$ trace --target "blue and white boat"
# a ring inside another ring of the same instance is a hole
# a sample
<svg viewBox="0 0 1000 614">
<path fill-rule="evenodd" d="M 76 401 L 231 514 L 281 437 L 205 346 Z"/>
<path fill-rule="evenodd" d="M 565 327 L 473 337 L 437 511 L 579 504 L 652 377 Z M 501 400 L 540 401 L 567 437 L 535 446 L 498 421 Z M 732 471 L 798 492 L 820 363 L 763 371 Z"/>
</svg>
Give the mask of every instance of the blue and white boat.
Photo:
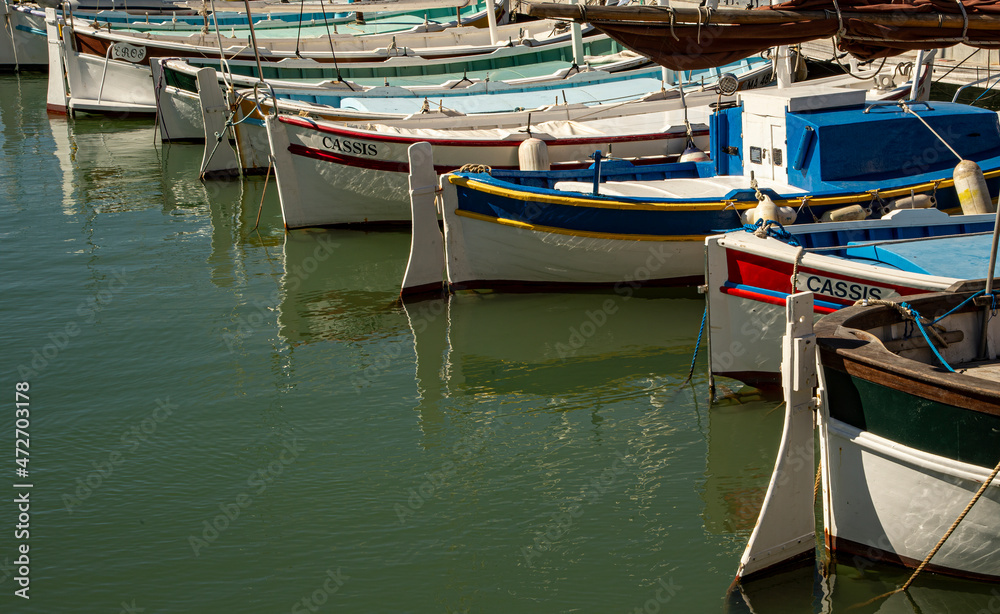
<svg viewBox="0 0 1000 614">
<path fill-rule="evenodd" d="M 282 105 L 298 106 L 291 113 L 307 112 L 321 116 L 346 110 L 338 119 L 399 116 L 420 112 L 425 98 L 432 95 L 439 106 L 464 112 L 476 106 L 478 113 L 507 111 L 551 104 L 559 97 L 560 102 L 598 102 L 613 95 L 622 102 L 660 89 L 661 68 L 636 68 L 649 64 L 646 58 L 625 53 L 608 39 L 588 39 L 583 46 L 589 65 L 576 66 L 568 49 L 549 49 L 532 57 L 510 51 L 533 51 L 530 46 L 499 49 L 500 54 L 426 62 L 419 57 L 397 57 L 381 64 L 339 65 L 298 62 L 265 67 L 268 85 L 258 92 L 261 106 L 270 107 L 269 95 L 277 97 Z M 260 87 L 254 62 L 232 60 L 221 66 L 217 60 L 192 59 L 158 59 L 150 63 L 154 84 L 153 89 L 163 140 L 201 140 L 203 131 L 201 95 L 206 83 L 200 83 L 198 74 L 206 69 L 214 69 L 218 88 L 228 91 Z M 731 69 L 739 75 L 753 69 L 758 86 L 770 79 L 769 61 L 757 58 L 736 63 Z M 614 93 L 579 94 L 584 89 L 610 81 L 622 83 Z M 239 100 L 249 100 L 240 113 L 249 114 L 259 103 L 251 93 L 236 93 Z M 701 70 L 695 80 L 714 80 L 723 70 Z M 543 24 L 535 24 L 536 31 L 544 35 Z M 256 114 L 262 128 L 262 115 Z"/>
<path fill-rule="evenodd" d="M 991 237 L 995 216 L 990 214 L 952 216 L 932 209 L 897 209 L 877 220 L 807 224 L 790 227 L 788 233 L 755 233 L 742 230 L 707 238 L 705 250 L 709 361 L 711 374 L 736 379 L 767 391 L 781 386 L 781 358 L 780 339 L 784 332 L 785 298 L 798 291 L 812 291 L 815 318 L 854 304 L 858 299 L 903 300 L 910 296 L 928 292 L 961 291 L 988 271 Z"/>
<path fill-rule="evenodd" d="M 761 213 L 758 198 L 776 209 L 785 224 L 813 222 L 825 216 L 877 217 L 884 203 L 915 196 L 933 196 L 939 209 L 958 209 L 959 201 L 952 177 L 957 155 L 981 165 L 991 194 L 1000 186 L 1000 127 L 996 112 L 951 103 L 867 104 L 864 92 L 817 88 L 807 84 L 743 92 L 740 105 L 714 113 L 710 123 L 712 160 L 649 166 L 604 161 L 585 171 L 451 173 L 441 180 L 448 282 L 453 288 L 582 286 L 600 284 L 626 290 L 641 285 L 698 285 L 704 277 L 704 241 L 707 236 L 743 225 Z"/>
<path fill-rule="evenodd" d="M 493 81 L 481 81 L 468 87 L 434 92 L 416 91 L 399 87 L 381 87 L 359 92 L 323 92 L 317 89 L 287 90 L 258 90 L 239 97 L 232 131 L 240 163 L 245 172 L 264 172 L 269 164 L 270 156 L 262 114 L 271 113 L 274 105 L 271 95 L 277 95 L 279 113 L 342 122 L 392 123 L 401 127 L 431 127 L 446 129 L 469 129 L 477 125 L 497 126 L 513 124 L 514 129 L 525 128 L 528 121 L 543 122 L 553 118 L 566 119 L 598 113 L 618 105 L 622 112 L 642 101 L 673 100 L 672 107 L 681 108 L 677 86 L 664 83 L 658 68 L 612 73 L 597 71 L 577 73 L 566 79 L 520 85 Z M 770 61 L 755 59 L 724 67 L 745 88 L 768 82 L 771 72 Z M 187 133 L 199 137 L 207 133 L 206 149 L 215 149 L 213 134 L 225 128 L 212 113 L 208 95 L 202 90 L 200 108 L 205 120 L 187 128 Z M 688 90 L 694 98 L 716 101 L 714 94 L 697 94 L 706 89 L 711 91 L 722 73 L 719 68 L 683 74 Z M 394 221 L 408 221 L 409 210 L 405 188 L 405 174 L 399 173 L 399 186 Z M 232 161 L 220 156 L 207 162 L 204 172 L 211 174 L 217 169 L 229 170 Z M 183 117 L 178 104 L 161 104 L 161 116 Z M 610 126 L 621 137 L 628 132 L 624 123 Z M 171 127 L 172 138 L 186 133 Z M 440 152 L 439 166 L 447 163 L 445 154 Z M 399 162 L 405 162 L 406 149 L 400 151 Z M 369 210 L 360 219 L 374 219 Z M 216 123 L 204 132 L 205 122 L 211 123 Z M 460 165 L 441 167 L 453 171 Z M 415 139 L 428 138 L 417 134 Z"/>
</svg>

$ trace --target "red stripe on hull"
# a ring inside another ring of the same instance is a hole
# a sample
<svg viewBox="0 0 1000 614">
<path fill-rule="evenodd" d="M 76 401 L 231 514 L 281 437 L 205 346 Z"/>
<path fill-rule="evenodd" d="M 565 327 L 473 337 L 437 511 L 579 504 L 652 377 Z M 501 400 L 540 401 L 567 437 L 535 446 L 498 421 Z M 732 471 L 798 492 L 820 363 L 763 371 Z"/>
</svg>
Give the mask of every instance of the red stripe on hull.
<svg viewBox="0 0 1000 614">
<path fill-rule="evenodd" d="M 728 280 L 735 284 L 750 286 L 776 292 L 791 293 L 791 278 L 793 267 L 791 263 L 755 254 L 741 252 L 727 249 Z M 819 269 L 799 266 L 798 271 L 798 291 L 813 290 L 803 286 L 805 277 L 813 275 L 854 284 L 874 285 L 891 290 L 902 296 L 906 296 L 928 292 L 929 289 L 907 287 Z M 856 299 L 833 296 L 816 291 L 817 298 L 845 306 L 853 305 Z M 830 313 L 817 307 L 816 311 L 822 313 Z"/>
<path fill-rule="evenodd" d="M 380 134 L 376 136 L 318 124 L 312 121 L 300 118 L 280 115 L 278 121 L 295 126 L 337 136 L 374 142 L 413 144 L 419 142 L 428 142 L 436 146 L 493 147 L 507 147 L 516 146 L 520 141 L 441 139 L 397 136 Z M 614 143 L 639 142 L 669 139 L 687 139 L 687 132 L 679 131 L 667 133 L 649 133 L 638 135 L 617 137 L 613 136 L 606 136 L 571 139 L 560 139 L 549 142 L 550 146 Z M 710 133 L 706 130 L 693 131 L 693 136 L 706 136 Z"/>
<path fill-rule="evenodd" d="M 303 157 L 330 162 L 349 167 L 390 172 L 409 173 L 409 166 L 407 162 L 393 161 L 387 161 L 337 154 L 327 151 L 296 144 L 290 144 L 288 150 L 291 154 Z M 588 168 L 591 162 L 583 162 L 555 164 L 551 165 L 553 170 L 575 170 Z M 461 166 L 435 165 L 434 170 L 438 175 L 458 170 Z M 637 160 L 637 167 L 646 164 L 657 164 L 669 161 L 670 157 Z M 494 166 L 490 167 L 497 170 L 519 170 L 514 166 Z"/>
</svg>

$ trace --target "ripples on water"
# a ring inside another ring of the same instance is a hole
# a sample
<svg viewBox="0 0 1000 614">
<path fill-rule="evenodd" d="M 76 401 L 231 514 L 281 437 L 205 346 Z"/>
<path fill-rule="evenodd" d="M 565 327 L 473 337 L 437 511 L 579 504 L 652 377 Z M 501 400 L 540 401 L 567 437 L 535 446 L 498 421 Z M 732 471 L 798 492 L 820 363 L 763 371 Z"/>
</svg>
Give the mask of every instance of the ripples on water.
<svg viewBox="0 0 1000 614">
<path fill-rule="evenodd" d="M 32 387 L 32 590 L 31 611 L 119 611 L 125 602 L 152 612 L 306 611 L 302 598 L 321 611 L 434 612 L 711 612 L 726 609 L 725 595 L 766 487 L 783 416 L 770 402 L 709 406 L 701 359 L 692 385 L 683 387 L 703 310 L 700 299 L 581 294 L 510 295 L 475 293 L 403 307 L 395 302 L 408 248 L 408 233 L 307 230 L 284 234 L 273 185 L 264 196 L 260 230 L 253 230 L 264 181 L 204 184 L 197 179 L 200 147 L 155 144 L 151 122 L 45 116 L 45 78 L 0 76 L 0 206 L 3 258 L 3 362 L 7 385 L 25 368 Z M 808 569 L 747 587 L 756 612 L 827 611 L 863 601 L 903 581 L 903 571 L 842 568 L 822 582 Z M 975 611 L 990 602 L 987 587 L 927 576 L 911 594 L 928 611 Z M 897 598 L 860 611 L 911 611 Z M 10 530 L 4 532 L 2 557 L 15 553 Z"/>
</svg>

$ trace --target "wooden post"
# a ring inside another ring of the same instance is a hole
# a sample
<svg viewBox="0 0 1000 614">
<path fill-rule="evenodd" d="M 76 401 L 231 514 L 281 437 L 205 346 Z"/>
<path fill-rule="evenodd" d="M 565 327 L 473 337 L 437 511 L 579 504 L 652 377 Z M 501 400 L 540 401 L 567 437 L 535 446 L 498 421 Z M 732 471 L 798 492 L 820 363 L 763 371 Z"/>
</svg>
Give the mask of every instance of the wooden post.
<svg viewBox="0 0 1000 614">
<path fill-rule="evenodd" d="M 582 39 L 582 28 L 579 21 L 574 21 L 571 27 L 571 32 L 574 58 L 574 62 L 578 68 L 582 68 L 585 64 L 585 60 L 584 49 Z M 578 0 L 579 5 L 585 5 L 585 0 Z"/>
<path fill-rule="evenodd" d="M 491 42 L 494 45 L 498 44 L 499 40 L 499 35 L 496 16 L 495 0 L 486 0 L 485 5 L 486 5 L 487 19 Z"/>
</svg>

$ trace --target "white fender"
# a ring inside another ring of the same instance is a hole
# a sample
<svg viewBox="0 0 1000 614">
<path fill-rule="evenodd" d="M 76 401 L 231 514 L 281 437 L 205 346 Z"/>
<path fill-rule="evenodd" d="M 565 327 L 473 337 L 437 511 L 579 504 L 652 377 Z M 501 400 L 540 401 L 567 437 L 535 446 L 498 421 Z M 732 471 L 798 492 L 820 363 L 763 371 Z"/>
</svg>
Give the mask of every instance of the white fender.
<svg viewBox="0 0 1000 614">
<path fill-rule="evenodd" d="M 519 169 L 525 171 L 532 171 L 537 170 L 548 171 L 551 167 L 546 144 L 543 140 L 534 137 L 524 140 L 518 147 Z"/>
<path fill-rule="evenodd" d="M 964 214 L 994 213 L 996 209 L 990 197 L 989 191 L 982 171 L 978 164 L 970 160 L 961 160 L 955 168 L 953 175 L 955 188 Z"/>
</svg>

